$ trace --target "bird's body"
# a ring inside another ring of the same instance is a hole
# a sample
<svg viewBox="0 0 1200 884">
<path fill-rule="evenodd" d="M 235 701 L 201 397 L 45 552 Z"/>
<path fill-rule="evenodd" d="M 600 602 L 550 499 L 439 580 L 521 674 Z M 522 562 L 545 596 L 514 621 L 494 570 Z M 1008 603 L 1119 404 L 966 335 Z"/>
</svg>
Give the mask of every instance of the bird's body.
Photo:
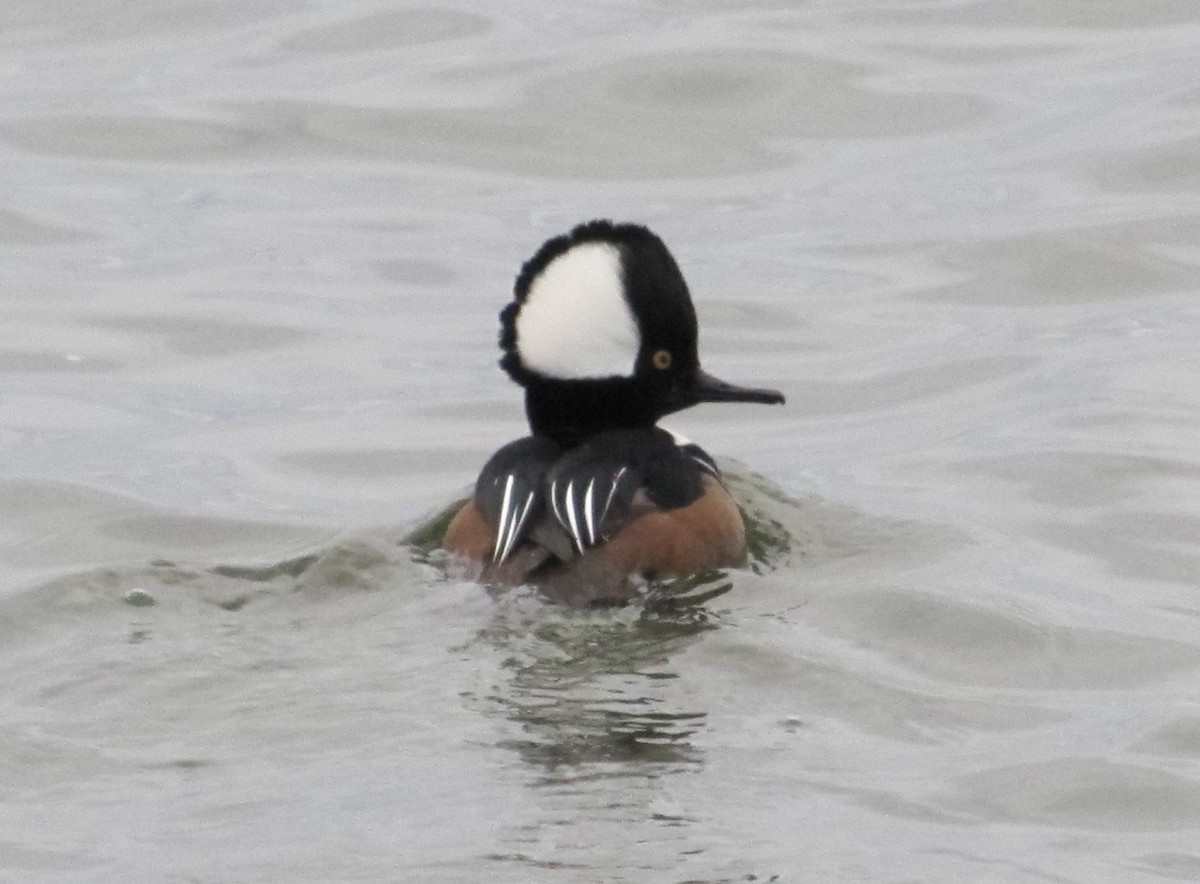
<svg viewBox="0 0 1200 884">
<path fill-rule="evenodd" d="M 479 566 L 483 581 L 506 584 L 536 583 L 554 597 L 584 603 L 620 601 L 628 597 L 631 579 L 677 576 L 738 564 L 744 556 L 744 521 L 712 458 L 701 448 L 655 425 L 660 417 L 703 401 L 783 402 L 776 391 L 733 387 L 702 372 L 696 353 L 697 323 L 686 284 L 665 245 L 645 227 L 596 221 L 547 242 L 517 276 L 515 299 L 501 314 L 502 367 L 526 390 L 526 411 L 533 434 L 503 446 L 482 469 L 471 499 L 452 517 L 442 542 L 445 549 Z"/>
</svg>

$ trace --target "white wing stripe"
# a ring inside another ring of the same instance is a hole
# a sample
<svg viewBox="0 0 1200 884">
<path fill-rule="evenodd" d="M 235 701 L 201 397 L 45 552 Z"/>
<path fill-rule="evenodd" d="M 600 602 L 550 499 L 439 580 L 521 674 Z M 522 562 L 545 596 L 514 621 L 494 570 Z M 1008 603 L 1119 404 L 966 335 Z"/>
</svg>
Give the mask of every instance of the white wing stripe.
<svg viewBox="0 0 1200 884">
<path fill-rule="evenodd" d="M 627 467 L 621 467 L 612 480 L 612 485 L 606 499 L 600 518 L 601 525 L 603 525 L 605 518 L 606 518 L 618 488 L 620 480 L 627 470 Z"/>
<path fill-rule="evenodd" d="M 594 502 L 595 479 L 593 478 L 588 485 L 584 497 L 584 512 L 588 534 L 588 546 L 595 545 L 596 541 Z"/>
<path fill-rule="evenodd" d="M 493 561 L 501 560 L 501 550 L 504 545 L 504 539 L 509 521 L 513 514 L 510 510 L 511 494 L 514 481 L 514 477 L 511 473 L 506 476 L 504 493 L 500 510 L 493 554 Z"/>
<path fill-rule="evenodd" d="M 574 483 L 572 479 L 568 484 L 565 494 L 565 502 L 569 523 L 569 530 L 580 553 L 584 553 L 584 544 L 578 524 L 578 510 L 574 495 Z"/>
<path fill-rule="evenodd" d="M 522 510 L 520 518 L 520 526 L 523 527 L 527 519 L 536 496 L 535 491 L 531 490 L 528 495 L 526 502 Z"/>
<path fill-rule="evenodd" d="M 529 515 L 535 496 L 535 492 L 531 490 L 528 495 L 519 515 L 514 514 L 509 531 L 499 558 L 499 563 L 503 564 L 510 554 L 515 542 L 521 531 Z"/>
<path fill-rule="evenodd" d="M 559 503 L 557 493 L 557 479 L 551 482 L 550 493 L 550 498 L 553 511 L 556 518 L 560 524 L 566 527 L 566 520 L 563 515 Z"/>
</svg>

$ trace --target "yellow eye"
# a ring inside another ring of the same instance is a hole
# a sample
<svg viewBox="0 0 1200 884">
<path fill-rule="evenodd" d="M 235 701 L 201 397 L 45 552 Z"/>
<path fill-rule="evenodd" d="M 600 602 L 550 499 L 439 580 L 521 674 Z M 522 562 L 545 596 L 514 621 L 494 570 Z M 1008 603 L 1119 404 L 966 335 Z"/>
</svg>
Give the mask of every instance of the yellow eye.
<svg viewBox="0 0 1200 884">
<path fill-rule="evenodd" d="M 656 369 L 663 370 L 669 369 L 672 363 L 672 353 L 668 350 L 663 349 L 655 352 L 652 357 L 652 364 Z"/>
</svg>

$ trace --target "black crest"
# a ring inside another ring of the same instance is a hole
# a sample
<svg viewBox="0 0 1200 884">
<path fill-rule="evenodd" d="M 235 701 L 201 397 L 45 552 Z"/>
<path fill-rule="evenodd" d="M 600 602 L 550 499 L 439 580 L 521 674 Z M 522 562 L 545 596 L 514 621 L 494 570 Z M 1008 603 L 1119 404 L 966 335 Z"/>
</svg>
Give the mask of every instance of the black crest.
<svg viewBox="0 0 1200 884">
<path fill-rule="evenodd" d="M 513 300 L 501 311 L 499 344 L 503 354 L 499 364 L 517 384 L 525 386 L 538 377 L 522 363 L 517 342 L 516 319 L 535 279 L 556 259 L 578 245 L 594 242 L 606 243 L 616 247 L 620 256 L 625 294 L 638 325 L 644 351 L 669 345 L 686 361 L 695 362 L 696 317 L 688 289 L 676 262 L 660 238 L 643 225 L 599 219 L 578 225 L 568 233 L 547 240 L 522 267 L 515 280 Z M 638 360 L 639 365 L 647 355 L 643 351 Z"/>
</svg>

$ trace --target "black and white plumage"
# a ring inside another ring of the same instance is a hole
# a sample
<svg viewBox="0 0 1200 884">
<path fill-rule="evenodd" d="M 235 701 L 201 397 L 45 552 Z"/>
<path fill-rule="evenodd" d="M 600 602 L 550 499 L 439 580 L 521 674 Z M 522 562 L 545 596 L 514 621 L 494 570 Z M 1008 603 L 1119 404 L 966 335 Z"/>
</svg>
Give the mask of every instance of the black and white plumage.
<svg viewBox="0 0 1200 884">
<path fill-rule="evenodd" d="M 484 467 L 476 483 L 474 499 L 497 534 L 490 559 L 502 566 L 521 543 L 532 540 L 560 561 L 568 561 L 607 541 L 637 516 L 651 511 L 677 509 L 692 503 L 704 493 L 703 475 L 720 481 L 720 473 L 711 457 L 696 445 L 663 429 L 617 430 L 600 434 L 581 445 L 566 449 L 542 437 L 529 436 L 503 446 Z"/>
<path fill-rule="evenodd" d="M 776 390 L 738 387 L 705 373 L 699 364 L 696 315 L 686 283 L 670 251 L 654 233 L 639 225 L 592 221 L 545 242 L 517 275 L 513 299 L 500 313 L 501 368 L 525 390 L 525 410 L 532 435 L 504 445 L 482 468 L 471 499 L 451 519 L 443 540 L 445 548 L 482 565 L 483 579 L 560 586 L 572 578 L 606 587 L 558 592 L 555 596 L 574 601 L 611 598 L 630 575 L 683 574 L 736 563 L 744 552 L 744 524 L 712 458 L 699 447 L 656 426 L 661 417 L 703 402 L 783 403 L 783 396 Z"/>
</svg>

